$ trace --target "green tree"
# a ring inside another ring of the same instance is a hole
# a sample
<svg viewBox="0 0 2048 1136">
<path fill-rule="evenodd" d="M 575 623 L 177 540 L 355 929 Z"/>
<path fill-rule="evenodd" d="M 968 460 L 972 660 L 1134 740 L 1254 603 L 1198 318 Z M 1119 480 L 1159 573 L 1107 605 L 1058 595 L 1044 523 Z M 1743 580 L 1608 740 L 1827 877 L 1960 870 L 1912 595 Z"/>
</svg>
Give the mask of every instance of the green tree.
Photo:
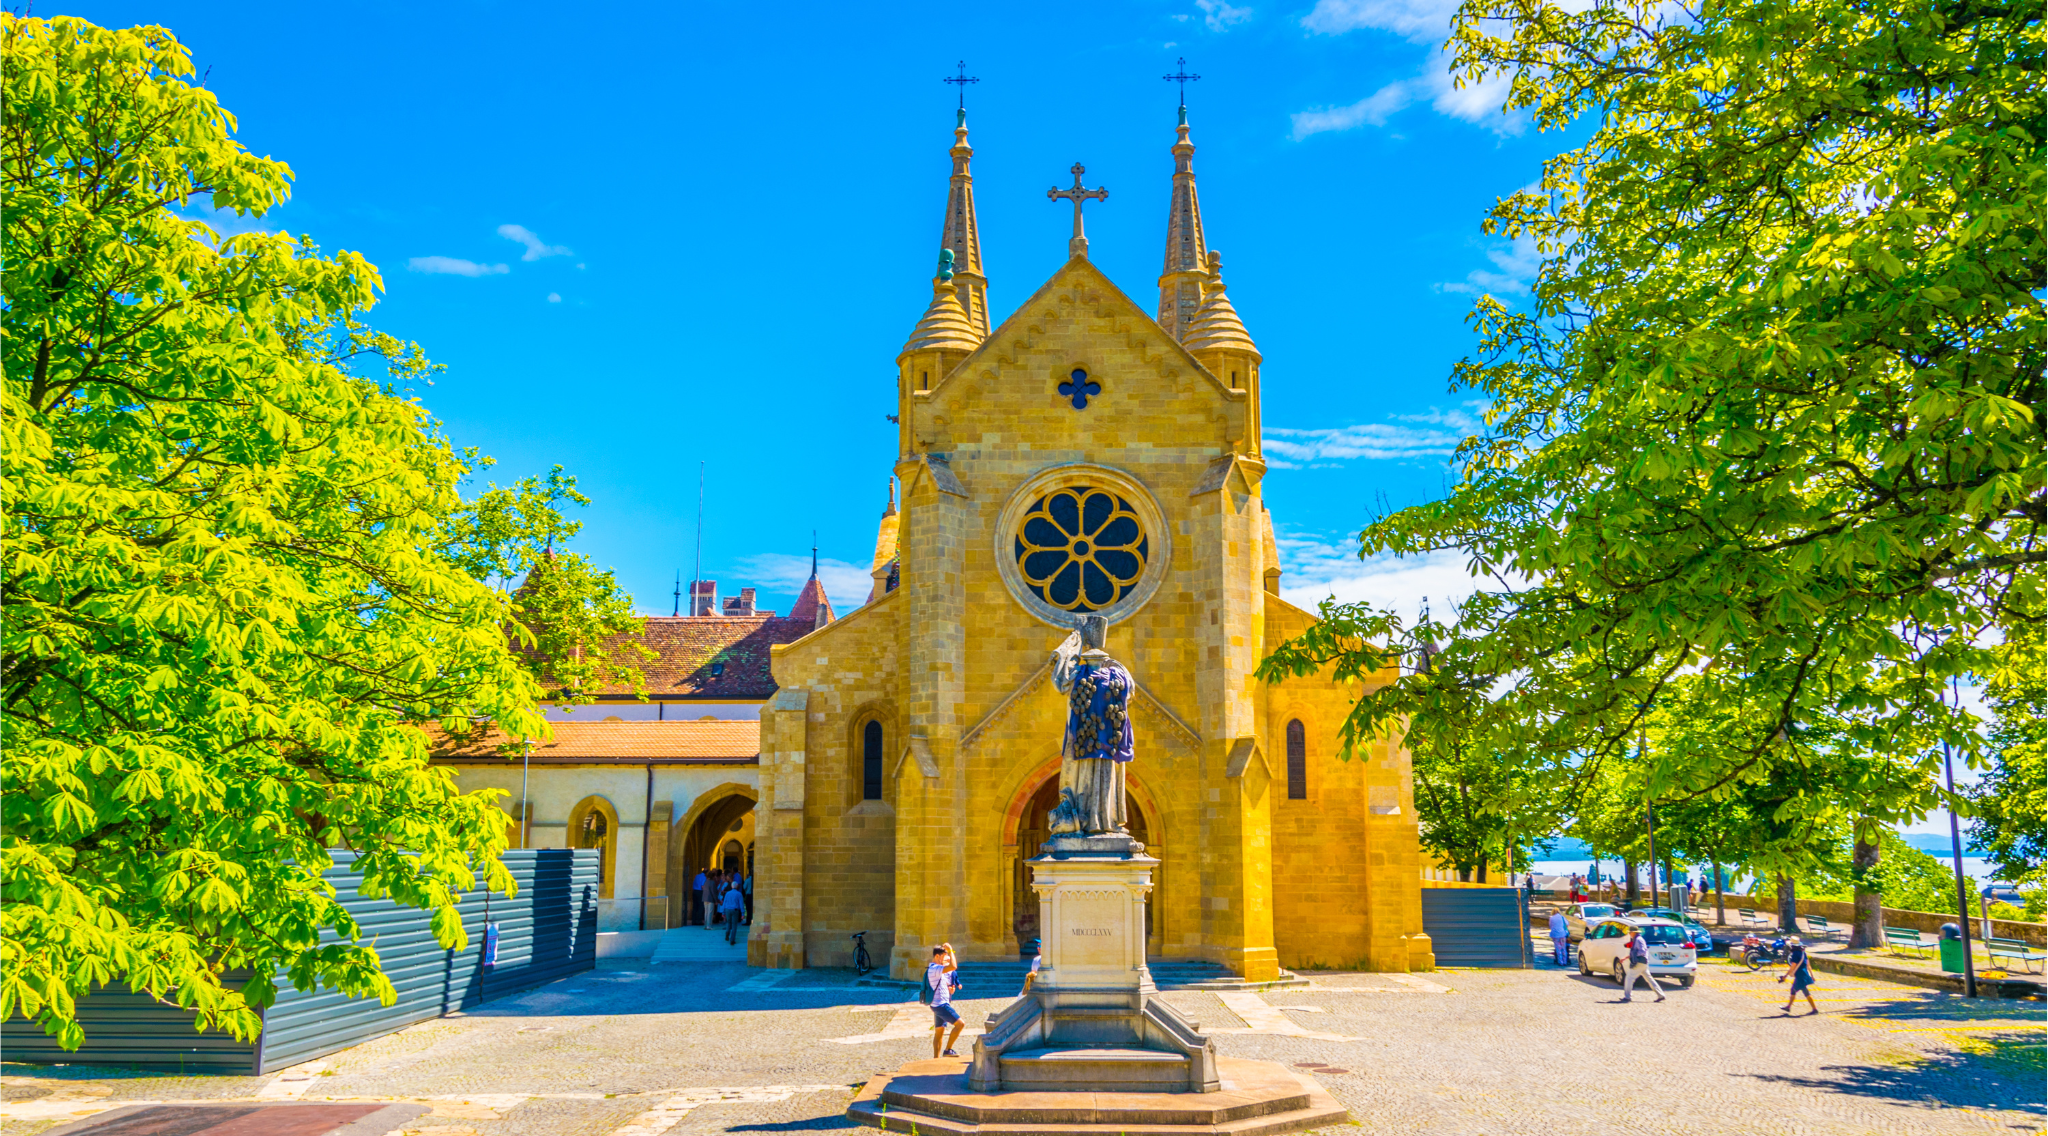
<svg viewBox="0 0 2048 1136">
<path fill-rule="evenodd" d="M 1385 515 L 1362 532 L 1361 556 L 1460 550 L 1489 586 L 1464 605 L 1444 660 L 1461 674 L 1497 684 L 1502 748 L 1546 756 L 1623 752 L 1677 677 L 1703 674 L 1716 700 L 1756 709 L 1739 734 L 1690 763 L 1651 763 L 1647 793 L 1661 802 L 1807 778 L 1810 754 L 1791 740 L 1809 723 L 1837 718 L 1856 749 L 1905 752 L 1895 737 L 1934 731 L 1971 756 L 1979 747 L 1970 717 L 1941 700 L 1950 678 L 1991 670 L 1990 641 L 2041 635 L 2038 613 L 2017 599 L 2037 592 L 2044 565 L 2043 210 L 2042 36 L 2039 6 L 1940 0 L 1822 5 L 1732 0 L 1691 9 L 1634 0 L 1554 7 L 1539 0 L 1466 0 L 1449 45 L 1460 82 L 1509 78 L 1508 108 L 1587 140 L 1546 163 L 1538 188 L 1499 201 L 1487 231 L 1534 241 L 1545 258 L 1527 311 L 1483 297 L 1474 313 L 1481 352 L 1456 368 L 1453 391 L 1488 403 L 1485 429 L 1459 448 L 1460 477 L 1446 499 Z M 1877 778 L 1784 799 L 1786 825 L 1825 831 L 1843 808 L 1866 817 L 1925 811 L 1944 800 L 1932 777 Z M 1279 668 L 1349 649 L 1370 662 L 1395 643 L 1385 613 L 1326 608 L 1327 622 L 1275 656 Z M 1358 704 L 1354 733 L 1384 732 L 1427 698 L 1407 677 Z"/>
<path fill-rule="evenodd" d="M 232 117 L 194 85 L 187 53 L 164 28 L 109 31 L 76 19 L 0 18 L 7 114 L 0 126 L 0 180 L 4 180 L 4 405 L 0 405 L 0 693 L 6 740 L 0 808 L 0 1018 L 19 1011 L 76 1047 L 75 996 L 114 980 L 194 1010 L 197 1023 L 250 1036 L 282 970 L 292 983 L 391 998 L 376 956 L 320 877 L 335 846 L 356 852 L 367 892 L 428 909 L 444 944 L 463 940 L 454 904 L 466 888 L 509 889 L 495 793 L 458 793 L 451 774 L 427 765 L 428 730 L 492 720 L 516 735 L 541 735 L 538 680 L 541 641 L 519 623 L 509 597 L 478 577 L 478 557 L 530 557 L 534 526 L 560 528 L 560 517 L 491 529 L 499 497 L 465 505 L 458 488 L 483 462 L 451 446 L 406 388 L 433 371 L 420 350 L 361 324 L 381 284 L 376 269 L 353 252 L 324 255 L 309 240 L 255 232 L 226 239 L 176 212 L 196 199 L 252 216 L 286 199 L 291 171 L 234 143 Z M 230 990 L 223 976 L 243 967 L 256 977 Z M 610 599 L 586 595 L 601 620 Z"/>
</svg>

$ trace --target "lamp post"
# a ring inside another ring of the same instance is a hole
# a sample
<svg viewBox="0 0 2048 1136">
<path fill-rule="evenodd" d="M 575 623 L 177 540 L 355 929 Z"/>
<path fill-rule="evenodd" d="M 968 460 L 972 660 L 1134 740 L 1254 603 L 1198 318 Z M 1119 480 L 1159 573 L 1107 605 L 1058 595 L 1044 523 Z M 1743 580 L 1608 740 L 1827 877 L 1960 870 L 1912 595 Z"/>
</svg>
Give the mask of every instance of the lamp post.
<svg viewBox="0 0 2048 1136">
<path fill-rule="evenodd" d="M 1968 916 L 1969 889 L 1963 867 L 1963 857 L 1959 831 L 1959 823 L 1953 808 L 1954 786 L 1951 746 L 1945 736 L 1942 745 L 1946 784 L 1951 800 L 1949 812 L 1954 870 L 1956 881 L 1966 997 L 1978 997 L 1972 950 L 1970 920 Z M 1959 689 L 1956 702 L 1960 705 Z"/>
</svg>

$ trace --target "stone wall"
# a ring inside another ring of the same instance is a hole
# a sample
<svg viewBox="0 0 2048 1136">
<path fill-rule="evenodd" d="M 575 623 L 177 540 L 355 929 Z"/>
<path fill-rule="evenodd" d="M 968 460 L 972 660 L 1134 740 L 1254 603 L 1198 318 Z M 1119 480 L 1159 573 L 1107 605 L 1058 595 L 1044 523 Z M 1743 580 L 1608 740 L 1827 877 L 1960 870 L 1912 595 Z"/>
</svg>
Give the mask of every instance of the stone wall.
<svg viewBox="0 0 2048 1136">
<path fill-rule="evenodd" d="M 1888 926 L 1907 927 L 1937 935 L 1942 924 L 1958 921 L 1953 913 L 1933 913 L 1884 907 L 1881 923 Z M 1991 923 L 1994 937 L 2020 939 L 2036 947 L 2048 946 L 2048 924 L 2012 920 L 1994 919 Z M 1796 908 L 1801 916 L 1820 916 L 1835 925 L 1849 926 L 1854 918 L 1854 906 L 1852 902 L 1798 899 Z M 1775 896 L 1752 896 L 1731 893 L 1725 898 L 1731 917 L 1737 908 L 1748 908 L 1775 919 L 1778 905 Z M 1715 906 L 1714 893 L 1707 892 L 1694 902 L 1711 911 Z M 1974 914 L 1970 917 L 1973 939 L 1981 929 L 1981 918 Z"/>
</svg>

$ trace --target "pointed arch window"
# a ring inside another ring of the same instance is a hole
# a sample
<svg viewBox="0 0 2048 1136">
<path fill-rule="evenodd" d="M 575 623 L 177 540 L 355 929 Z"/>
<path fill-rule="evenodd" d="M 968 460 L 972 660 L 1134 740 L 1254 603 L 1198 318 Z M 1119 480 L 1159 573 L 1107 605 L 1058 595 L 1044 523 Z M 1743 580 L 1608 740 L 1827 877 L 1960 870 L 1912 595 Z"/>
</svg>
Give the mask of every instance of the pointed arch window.
<svg viewBox="0 0 2048 1136">
<path fill-rule="evenodd" d="M 883 728 L 880 720 L 870 720 L 865 726 L 863 732 L 863 788 L 862 799 L 880 801 L 883 796 L 883 765 L 884 743 Z"/>
<path fill-rule="evenodd" d="M 1287 798 L 1293 800 L 1307 800 L 1305 728 L 1299 719 L 1292 719 L 1286 725 L 1286 758 Z"/>
</svg>

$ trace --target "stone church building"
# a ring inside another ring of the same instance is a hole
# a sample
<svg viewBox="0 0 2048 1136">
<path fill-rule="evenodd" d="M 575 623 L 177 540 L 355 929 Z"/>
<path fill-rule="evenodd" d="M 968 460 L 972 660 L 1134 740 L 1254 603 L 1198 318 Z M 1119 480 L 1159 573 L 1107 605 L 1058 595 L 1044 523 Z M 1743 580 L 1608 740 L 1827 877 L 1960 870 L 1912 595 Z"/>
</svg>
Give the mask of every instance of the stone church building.
<svg viewBox="0 0 2048 1136">
<path fill-rule="evenodd" d="M 1049 655 L 1084 611 L 1109 617 L 1108 651 L 1135 676 L 1136 759 L 1128 769 L 1130 829 L 1161 862 L 1147 922 L 1150 955 L 1217 962 L 1253 981 L 1289 966 L 1401 970 L 1433 964 L 1419 901 L 1422 873 L 1407 751 L 1384 738 L 1346 762 L 1338 755 L 1337 730 L 1361 689 L 1314 677 L 1267 684 L 1253 675 L 1263 656 L 1314 618 L 1281 598 L 1273 522 L 1262 497 L 1261 352 L 1234 307 L 1204 230 L 1184 112 L 1178 127 L 1157 304 L 1142 307 L 1091 263 L 1078 217 L 1069 260 L 998 324 L 988 308 L 964 114 L 956 128 L 941 247 L 951 252 L 897 359 L 898 501 L 880 519 L 869 602 L 834 620 L 815 578 L 791 617 L 698 614 L 648 621 L 654 721 L 565 722 L 533 758 L 614 787 L 601 806 L 569 797 L 533 803 L 522 841 L 588 842 L 596 809 L 618 845 L 612 896 L 677 896 L 687 875 L 722 856 L 746 856 L 757 881 L 747 960 L 761 967 L 848 966 L 856 931 L 899 977 L 912 974 L 940 940 L 968 959 L 1014 958 L 1038 930 L 1029 874 L 1055 798 L 1065 702 L 1051 685 Z M 520 767 L 477 754 L 445 754 L 464 780 L 515 790 Z M 685 916 L 675 898 L 641 900 L 640 926 L 669 926 Z"/>
</svg>

